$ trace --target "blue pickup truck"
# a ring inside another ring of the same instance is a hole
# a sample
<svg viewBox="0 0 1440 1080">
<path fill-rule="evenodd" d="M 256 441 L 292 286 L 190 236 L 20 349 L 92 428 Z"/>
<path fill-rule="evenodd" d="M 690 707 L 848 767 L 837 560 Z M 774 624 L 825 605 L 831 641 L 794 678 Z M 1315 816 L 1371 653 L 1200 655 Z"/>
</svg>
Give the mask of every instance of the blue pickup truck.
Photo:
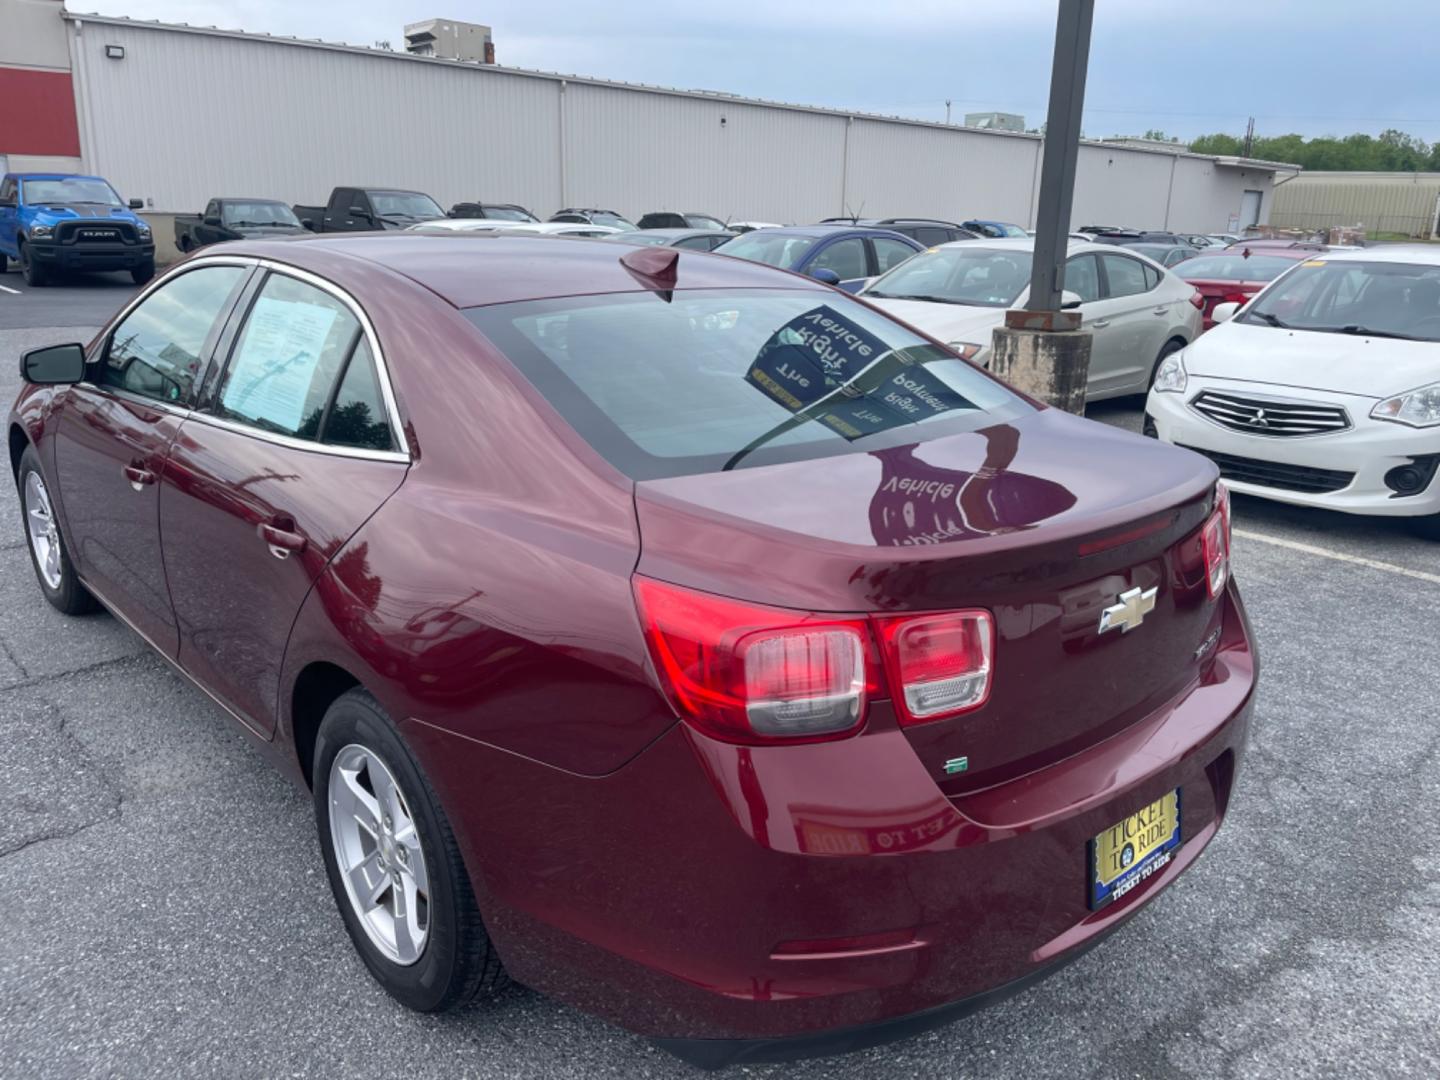
<svg viewBox="0 0 1440 1080">
<path fill-rule="evenodd" d="M 149 281 L 155 273 L 155 246 L 150 226 L 133 212 L 144 204 L 134 199 L 127 205 L 104 178 L 54 173 L 9 173 L 0 180 L 0 273 L 8 268 L 8 260 L 16 260 L 28 284 L 40 287 L 62 272 L 128 270 L 137 285 Z"/>
</svg>

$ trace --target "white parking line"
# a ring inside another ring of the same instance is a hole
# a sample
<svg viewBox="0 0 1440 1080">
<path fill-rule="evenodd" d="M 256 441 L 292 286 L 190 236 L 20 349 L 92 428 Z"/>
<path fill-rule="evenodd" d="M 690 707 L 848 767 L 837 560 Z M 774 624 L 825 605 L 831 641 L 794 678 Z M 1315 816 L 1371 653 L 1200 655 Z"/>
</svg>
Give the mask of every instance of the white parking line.
<svg viewBox="0 0 1440 1080">
<path fill-rule="evenodd" d="M 1309 544 L 1279 538 L 1247 530 L 1233 529 L 1234 536 L 1249 540 L 1253 540 L 1305 553 L 1362 566 L 1372 569 L 1418 579 L 1433 584 L 1440 585 L 1440 575 L 1425 572 L 1381 561 L 1345 554 Z"/>
<path fill-rule="evenodd" d="M 21 291 L 16 289 L 10 288 L 6 286 L 0 285 L 0 291 L 1 291 L 15 295 L 21 295 Z"/>
</svg>

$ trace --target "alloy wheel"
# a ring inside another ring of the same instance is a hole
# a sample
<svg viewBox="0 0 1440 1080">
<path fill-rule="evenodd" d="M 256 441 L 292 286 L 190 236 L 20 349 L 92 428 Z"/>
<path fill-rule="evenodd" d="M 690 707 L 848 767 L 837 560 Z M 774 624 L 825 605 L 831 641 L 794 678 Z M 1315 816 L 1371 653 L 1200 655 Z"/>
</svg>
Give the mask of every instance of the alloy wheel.
<svg viewBox="0 0 1440 1080">
<path fill-rule="evenodd" d="M 47 488 L 39 472 L 31 471 L 26 477 L 24 488 L 24 508 L 29 540 L 41 576 L 48 588 L 58 591 L 62 580 L 61 543 Z"/>
<path fill-rule="evenodd" d="M 429 880 L 416 820 L 396 779 L 379 755 L 363 745 L 351 743 L 342 748 L 333 760 L 329 776 L 330 832 L 336 862 L 351 906 L 370 940 L 388 960 L 403 966 L 414 964 L 422 954 L 430 931 Z"/>
</svg>

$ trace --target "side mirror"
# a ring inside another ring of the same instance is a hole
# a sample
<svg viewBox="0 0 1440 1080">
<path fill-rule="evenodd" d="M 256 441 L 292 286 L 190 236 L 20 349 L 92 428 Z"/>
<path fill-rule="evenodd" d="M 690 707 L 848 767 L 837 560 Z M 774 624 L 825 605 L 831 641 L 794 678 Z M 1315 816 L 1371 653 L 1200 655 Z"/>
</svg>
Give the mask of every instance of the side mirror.
<svg viewBox="0 0 1440 1080">
<path fill-rule="evenodd" d="M 133 198 L 128 201 L 128 208 L 132 210 L 140 210 L 144 208 L 144 202 L 140 199 Z"/>
<path fill-rule="evenodd" d="M 212 215 L 203 217 L 203 224 L 208 227 L 221 227 L 221 220 L 218 216 Z"/>
<path fill-rule="evenodd" d="M 370 212 L 357 205 L 352 205 L 348 211 L 349 216 L 356 218 L 361 218 L 367 220 L 372 220 Z"/>
<path fill-rule="evenodd" d="M 303 228 L 309 231 L 315 231 L 315 223 L 313 219 L 307 217 L 300 219 L 300 223 Z"/>
<path fill-rule="evenodd" d="M 1211 318 L 1215 323 L 1219 323 L 1231 320 L 1242 305 L 1235 302 L 1228 302 L 1217 305 L 1213 310 L 1211 314 Z"/>
<path fill-rule="evenodd" d="M 827 268 L 818 268 L 810 272 L 810 276 L 816 280 L 829 285 L 838 286 L 841 280 L 840 276 L 834 271 Z"/>
<path fill-rule="evenodd" d="M 1083 302 L 1083 298 L 1077 293 L 1067 290 L 1063 290 L 1061 300 L 1061 310 L 1074 310 L 1079 308 Z"/>
<path fill-rule="evenodd" d="M 32 350 L 21 355 L 20 372 L 23 379 L 31 384 L 73 384 L 82 380 L 85 373 L 85 356 L 83 346 L 77 343 L 70 343 Z"/>
</svg>

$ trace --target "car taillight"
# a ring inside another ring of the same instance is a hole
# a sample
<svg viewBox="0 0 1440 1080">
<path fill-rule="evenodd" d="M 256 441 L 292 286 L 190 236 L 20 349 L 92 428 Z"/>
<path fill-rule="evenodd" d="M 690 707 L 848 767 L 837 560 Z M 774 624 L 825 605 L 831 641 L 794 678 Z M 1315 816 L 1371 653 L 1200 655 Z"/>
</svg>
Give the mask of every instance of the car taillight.
<svg viewBox="0 0 1440 1080">
<path fill-rule="evenodd" d="M 1205 564 L 1208 596 L 1213 599 L 1221 594 L 1228 578 L 1231 535 L 1230 516 L 1230 504 L 1228 488 L 1222 483 L 1216 483 L 1215 508 L 1202 530 L 1202 546 Z"/>
<path fill-rule="evenodd" d="M 1224 295 L 1221 302 L 1226 303 L 1235 303 L 1243 306 L 1251 298 L 1251 294 L 1239 291 L 1233 291 Z"/>
<path fill-rule="evenodd" d="M 878 691 L 879 666 L 865 617 L 847 619 L 750 604 L 635 576 L 634 588 L 643 628 L 658 674 L 676 712 L 704 734 L 729 742 L 754 743 L 822 741 L 851 735 L 863 726 L 868 697 Z"/>
<path fill-rule="evenodd" d="M 1203 311 L 1205 306 L 1205 298 L 1203 294 L 1200 290 L 1196 289 L 1189 298 L 1189 302 L 1198 310 Z"/>
<path fill-rule="evenodd" d="M 875 618 L 886 660 L 890 684 L 895 689 L 897 715 L 902 725 L 930 722 L 979 708 L 988 699 L 991 681 L 994 632 L 992 616 L 986 611 L 963 611 L 935 615 L 883 617 Z"/>
</svg>

